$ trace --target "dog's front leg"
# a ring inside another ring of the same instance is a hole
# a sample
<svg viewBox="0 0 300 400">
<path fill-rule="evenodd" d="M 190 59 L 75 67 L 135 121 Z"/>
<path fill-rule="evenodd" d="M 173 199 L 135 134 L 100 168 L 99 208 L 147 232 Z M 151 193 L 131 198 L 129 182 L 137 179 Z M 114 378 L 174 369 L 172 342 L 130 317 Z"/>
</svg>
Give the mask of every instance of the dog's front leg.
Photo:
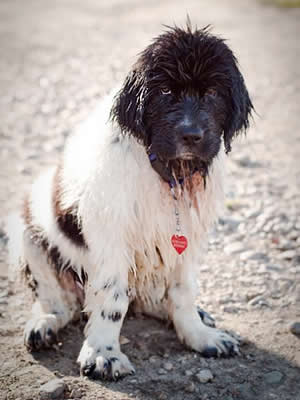
<svg viewBox="0 0 300 400">
<path fill-rule="evenodd" d="M 179 259 L 171 279 L 170 286 L 168 293 L 168 310 L 170 318 L 172 319 L 178 336 L 181 341 L 189 347 L 201 353 L 206 357 L 232 356 L 239 353 L 238 342 L 235 338 L 228 334 L 209 325 L 205 319 L 205 313 L 199 311 L 195 305 L 196 289 L 195 279 L 196 275 L 195 268 L 193 263 L 183 263 Z"/>
<path fill-rule="evenodd" d="M 110 265 L 103 265 L 99 267 L 98 271 L 89 274 L 89 282 L 86 291 L 86 306 L 85 310 L 90 314 L 89 320 L 85 329 L 85 340 L 78 358 L 82 374 L 97 379 L 112 379 L 116 380 L 126 375 L 134 373 L 134 369 L 126 355 L 121 352 L 119 341 L 120 330 L 127 310 L 129 301 L 128 296 L 128 270 L 125 265 L 114 269 L 114 262 L 117 262 L 112 255 L 113 263 L 110 260 Z"/>
</svg>

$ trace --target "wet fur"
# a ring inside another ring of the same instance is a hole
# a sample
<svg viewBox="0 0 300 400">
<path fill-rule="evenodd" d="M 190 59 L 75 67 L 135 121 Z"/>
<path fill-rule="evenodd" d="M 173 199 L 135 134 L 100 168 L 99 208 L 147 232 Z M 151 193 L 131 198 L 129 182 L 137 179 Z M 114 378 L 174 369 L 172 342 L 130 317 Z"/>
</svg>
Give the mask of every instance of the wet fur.
<svg viewBox="0 0 300 400">
<path fill-rule="evenodd" d="M 235 355 L 238 351 L 238 341 L 227 334 L 204 324 L 194 304 L 196 294 L 195 277 L 210 229 L 222 210 L 224 190 L 224 154 L 230 150 L 233 137 L 248 127 L 252 105 L 234 56 L 224 41 L 210 34 L 207 29 L 194 31 L 188 26 L 185 30 L 171 28 L 156 39 L 140 56 L 121 89 L 106 98 L 68 141 L 61 163 L 47 171 L 34 182 L 24 207 L 23 217 L 11 218 L 9 223 L 11 264 L 24 267 L 29 282 L 34 283 L 35 302 L 32 309 L 32 316 L 25 329 L 25 344 L 31 351 L 50 346 L 54 341 L 58 331 L 76 316 L 83 303 L 89 318 L 85 331 L 86 338 L 78 358 L 82 374 L 98 378 L 117 379 L 134 371 L 130 361 L 120 350 L 119 333 L 130 302 L 138 311 L 172 321 L 180 340 L 188 346 L 206 356 Z M 163 164 L 172 171 L 176 179 L 183 175 L 186 179 L 176 189 L 182 229 L 189 242 L 187 249 L 180 257 L 171 246 L 170 239 L 175 231 L 174 203 L 168 184 L 151 165 L 148 156 L 150 151 L 156 153 Z M 178 160 L 175 155 L 181 145 L 182 122 L 187 114 L 189 120 L 206 127 L 206 135 L 196 149 L 190 148 L 196 155 L 193 160 Z M 160 88 L 168 88 L 171 92 L 162 93 Z"/>
</svg>

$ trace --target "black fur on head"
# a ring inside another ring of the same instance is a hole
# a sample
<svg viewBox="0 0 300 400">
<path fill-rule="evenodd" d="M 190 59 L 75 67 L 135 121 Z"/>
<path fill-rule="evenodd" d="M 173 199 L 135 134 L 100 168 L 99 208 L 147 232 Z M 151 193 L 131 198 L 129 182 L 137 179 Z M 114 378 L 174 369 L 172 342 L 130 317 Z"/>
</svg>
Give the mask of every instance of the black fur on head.
<svg viewBox="0 0 300 400">
<path fill-rule="evenodd" d="M 185 29 L 168 27 L 166 31 L 155 39 L 140 55 L 116 97 L 111 112 L 112 119 L 118 122 L 123 132 L 132 135 L 144 144 L 148 151 L 154 154 L 167 165 L 183 162 L 209 165 L 219 151 L 223 137 L 226 152 L 230 151 L 232 138 L 248 127 L 251 111 L 253 107 L 235 57 L 223 40 L 211 34 L 208 28 L 192 30 L 190 22 Z"/>
</svg>

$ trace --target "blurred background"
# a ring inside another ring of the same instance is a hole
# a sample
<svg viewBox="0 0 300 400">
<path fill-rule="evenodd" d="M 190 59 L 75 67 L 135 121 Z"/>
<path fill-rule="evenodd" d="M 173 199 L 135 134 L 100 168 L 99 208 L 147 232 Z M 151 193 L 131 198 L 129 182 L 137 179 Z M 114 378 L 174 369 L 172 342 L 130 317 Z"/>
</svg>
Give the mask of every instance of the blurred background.
<svg viewBox="0 0 300 400">
<path fill-rule="evenodd" d="M 135 59 L 135 55 L 145 47 L 151 39 L 162 31 L 164 25 L 184 25 L 187 13 L 195 25 L 202 27 L 208 24 L 213 25 L 213 32 L 227 39 L 239 61 L 258 114 L 255 118 L 255 128 L 244 143 L 249 149 L 249 156 L 256 158 L 258 149 L 261 153 L 260 161 L 266 163 L 276 161 L 280 169 L 285 169 L 288 175 L 295 173 L 294 165 L 297 161 L 299 142 L 296 137 L 299 133 L 299 52 L 299 21 L 300 9 L 289 7 L 300 3 L 295 0 L 266 0 L 261 2 L 253 0 L 209 0 L 190 0 L 183 2 L 179 0 L 85 0 L 26 0 L 0 0 L 0 44 L 1 48 L 0 67 L 0 163 L 0 202 L 3 214 L 8 208 L 15 207 L 16 193 L 23 189 L 40 168 L 56 159 L 63 146 L 64 140 L 100 97 L 121 81 Z M 272 167 L 266 171 L 272 175 Z M 273 179 L 278 180 L 277 171 Z"/>
</svg>

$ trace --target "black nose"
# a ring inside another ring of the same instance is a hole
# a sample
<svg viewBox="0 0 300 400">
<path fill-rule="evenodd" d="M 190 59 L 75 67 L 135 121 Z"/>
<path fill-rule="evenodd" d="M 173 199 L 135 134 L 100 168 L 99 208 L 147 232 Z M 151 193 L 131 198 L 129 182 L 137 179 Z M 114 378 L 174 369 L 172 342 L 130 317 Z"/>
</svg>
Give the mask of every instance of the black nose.
<svg viewBox="0 0 300 400">
<path fill-rule="evenodd" d="M 202 141 L 204 133 L 204 132 L 202 128 L 194 127 L 189 126 L 191 127 L 185 127 L 182 132 L 182 140 L 183 144 L 188 145 L 195 145 L 199 144 Z"/>
</svg>

